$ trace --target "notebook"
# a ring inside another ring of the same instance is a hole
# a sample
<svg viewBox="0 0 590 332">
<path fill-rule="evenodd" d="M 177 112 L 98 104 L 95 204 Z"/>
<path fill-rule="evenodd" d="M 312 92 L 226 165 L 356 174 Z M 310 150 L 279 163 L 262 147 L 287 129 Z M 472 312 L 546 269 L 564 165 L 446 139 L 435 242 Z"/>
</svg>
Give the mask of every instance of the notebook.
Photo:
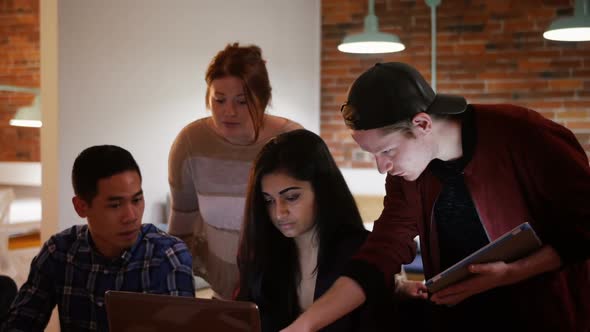
<svg viewBox="0 0 590 332">
<path fill-rule="evenodd" d="M 128 331 L 139 332 L 166 331 L 164 332 L 199 331 L 240 332 L 260 332 L 260 320 L 257 306 L 253 303 L 248 302 L 230 301 L 161 295 L 116 291 L 107 291 L 105 297 L 108 324 L 111 332 L 123 332 Z"/>
<path fill-rule="evenodd" d="M 529 223 L 523 223 L 482 248 L 430 279 L 426 281 L 425 285 L 430 293 L 434 293 L 450 285 L 463 280 L 472 275 L 467 268 L 470 264 L 494 262 L 497 261 L 511 262 L 526 256 L 537 250 L 541 247 L 541 242 L 533 229 Z"/>
</svg>

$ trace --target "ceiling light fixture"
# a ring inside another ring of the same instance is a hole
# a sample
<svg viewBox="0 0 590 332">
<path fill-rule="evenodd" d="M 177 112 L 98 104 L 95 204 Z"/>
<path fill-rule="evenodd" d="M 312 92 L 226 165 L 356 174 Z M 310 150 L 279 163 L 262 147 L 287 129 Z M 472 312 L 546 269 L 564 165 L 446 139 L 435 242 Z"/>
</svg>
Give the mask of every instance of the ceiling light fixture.
<svg viewBox="0 0 590 332">
<path fill-rule="evenodd" d="M 37 127 L 37 128 L 42 126 L 41 117 L 40 106 L 41 108 L 40 96 L 36 95 L 32 106 L 24 106 L 19 108 L 16 113 L 13 119 L 9 121 L 10 125 L 14 126 L 27 127 Z"/>
<path fill-rule="evenodd" d="M 364 30 L 362 33 L 350 35 L 345 37 L 340 45 L 337 47 L 339 51 L 347 53 L 368 54 L 390 53 L 402 51 L 406 48 L 397 35 L 393 34 L 380 32 L 378 29 L 378 19 L 374 12 L 374 0 L 369 0 L 368 9 L 368 14 L 364 20 Z"/>
<path fill-rule="evenodd" d="M 9 121 L 10 125 L 14 126 L 27 127 L 42 127 L 41 116 L 41 104 L 40 89 L 36 88 L 20 87 L 16 86 L 4 85 L 0 85 L 0 91 L 16 92 L 21 93 L 30 93 L 35 95 L 34 100 L 32 106 L 25 106 L 18 108 L 16 112 L 14 117 Z"/>
<path fill-rule="evenodd" d="M 545 39 L 557 41 L 590 41 L 590 0 L 576 0 L 573 17 L 560 18 L 553 21 L 548 30 L 544 32 L 543 36 Z"/>
</svg>

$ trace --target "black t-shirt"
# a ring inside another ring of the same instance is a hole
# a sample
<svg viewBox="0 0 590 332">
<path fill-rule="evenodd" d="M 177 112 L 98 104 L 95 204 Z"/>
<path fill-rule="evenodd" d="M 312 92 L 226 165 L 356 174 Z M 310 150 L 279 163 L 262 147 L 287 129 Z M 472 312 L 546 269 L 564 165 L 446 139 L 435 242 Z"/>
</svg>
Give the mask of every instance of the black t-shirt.
<svg viewBox="0 0 590 332">
<path fill-rule="evenodd" d="M 435 176 L 442 181 L 442 190 L 436 201 L 434 208 L 434 219 L 436 223 L 438 237 L 441 269 L 444 270 L 490 242 L 488 238 L 470 194 L 465 184 L 463 170 L 471 159 L 476 145 L 476 132 L 474 114 L 473 110 L 469 109 L 462 115 L 462 139 L 463 157 L 454 160 L 444 161 L 437 159 L 433 160 L 429 166 Z"/>
<path fill-rule="evenodd" d="M 476 136 L 475 115 L 473 109 L 469 109 L 461 115 L 462 125 L 462 140 L 463 156 L 457 160 L 445 161 L 434 159 L 429 166 L 434 175 L 441 180 L 443 186 L 434 206 L 434 219 L 436 223 L 438 238 L 441 267 L 441 271 L 449 267 L 489 243 L 489 239 L 482 224 L 476 208 L 464 180 L 463 170 L 470 161 L 476 146 Z M 486 292 L 475 295 L 452 307 L 434 305 L 430 308 L 432 317 L 431 324 L 441 331 L 494 331 L 503 330 L 509 322 L 513 322 L 516 318 L 510 309 L 510 304 L 504 301 L 505 289 L 497 288 Z M 498 305 L 504 303 L 503 307 Z"/>
</svg>

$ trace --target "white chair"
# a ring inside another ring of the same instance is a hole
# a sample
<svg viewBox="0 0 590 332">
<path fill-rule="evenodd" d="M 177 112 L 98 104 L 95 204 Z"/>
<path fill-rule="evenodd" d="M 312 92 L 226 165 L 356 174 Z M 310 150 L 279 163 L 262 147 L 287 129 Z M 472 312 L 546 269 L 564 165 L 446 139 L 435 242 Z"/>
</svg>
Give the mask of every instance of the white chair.
<svg viewBox="0 0 590 332">
<path fill-rule="evenodd" d="M 9 262 L 7 255 L 8 247 L 9 225 L 10 206 L 14 198 L 14 191 L 10 188 L 4 188 L 0 190 L 0 274 L 10 275 L 15 273 L 13 272 Z"/>
</svg>

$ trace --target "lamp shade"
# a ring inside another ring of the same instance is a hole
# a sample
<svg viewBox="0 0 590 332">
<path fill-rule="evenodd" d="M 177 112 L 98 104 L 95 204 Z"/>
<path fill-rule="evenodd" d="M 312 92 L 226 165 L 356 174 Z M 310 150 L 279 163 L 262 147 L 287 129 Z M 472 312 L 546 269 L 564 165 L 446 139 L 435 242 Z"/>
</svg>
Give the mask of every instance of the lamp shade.
<svg viewBox="0 0 590 332">
<path fill-rule="evenodd" d="M 20 107 L 17 111 L 13 119 L 11 119 L 9 123 L 13 126 L 28 127 L 42 127 L 40 107 L 40 96 L 36 95 L 32 106 Z"/>
<path fill-rule="evenodd" d="M 374 0 L 369 0 L 369 12 L 364 21 L 364 32 L 347 36 L 343 39 L 341 44 L 337 47 L 339 51 L 347 53 L 368 54 L 387 53 L 398 52 L 404 50 L 405 46 L 400 40 L 398 36 L 394 34 L 385 33 L 378 31 L 378 18 L 374 14 Z"/>
<path fill-rule="evenodd" d="M 401 42 L 398 36 L 380 32 L 362 32 L 364 33 L 355 34 L 345 37 L 340 45 L 338 45 L 338 50 L 342 52 L 351 53 L 364 53 L 368 54 L 385 53 L 398 52 L 404 50 L 405 46 Z"/>
<path fill-rule="evenodd" d="M 573 17 L 560 18 L 554 21 L 550 26 L 547 31 L 544 32 L 543 37 L 549 40 L 562 41 L 590 41 L 590 7 L 590 0 L 577 0 L 574 15 Z"/>
</svg>

